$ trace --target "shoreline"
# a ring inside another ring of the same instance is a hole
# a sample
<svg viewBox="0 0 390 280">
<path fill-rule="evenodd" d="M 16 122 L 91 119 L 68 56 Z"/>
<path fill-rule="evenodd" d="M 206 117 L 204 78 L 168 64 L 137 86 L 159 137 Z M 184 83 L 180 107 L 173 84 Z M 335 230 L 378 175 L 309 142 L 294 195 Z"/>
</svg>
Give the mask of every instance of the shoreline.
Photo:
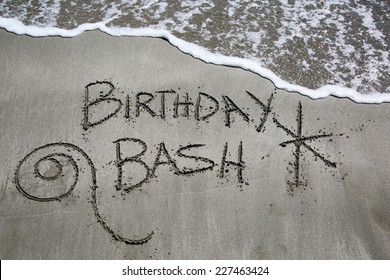
<svg viewBox="0 0 390 280">
<path fill-rule="evenodd" d="M 9 19 L 0 17 L 0 28 L 12 33 L 20 35 L 28 35 L 34 37 L 43 37 L 58 36 L 66 38 L 70 38 L 78 36 L 84 32 L 98 30 L 106 34 L 116 37 L 130 37 L 161 38 L 168 41 L 172 45 L 184 53 L 189 55 L 204 62 L 224 66 L 237 67 L 249 71 L 272 81 L 277 88 L 309 97 L 315 100 L 326 98 L 332 96 L 339 98 L 347 98 L 357 103 L 370 104 L 370 103 L 377 104 L 390 102 L 390 93 L 382 93 L 362 94 L 353 89 L 337 85 L 325 85 L 316 89 L 311 89 L 282 80 L 279 76 L 270 70 L 261 66 L 259 62 L 249 59 L 226 56 L 219 54 L 215 54 L 204 48 L 176 37 L 166 30 L 161 30 L 149 28 L 129 28 L 125 27 L 119 28 L 115 27 L 111 28 L 106 25 L 115 18 L 96 23 L 91 23 L 83 24 L 72 30 L 50 27 L 45 27 L 27 26 L 15 19 Z"/>
</svg>

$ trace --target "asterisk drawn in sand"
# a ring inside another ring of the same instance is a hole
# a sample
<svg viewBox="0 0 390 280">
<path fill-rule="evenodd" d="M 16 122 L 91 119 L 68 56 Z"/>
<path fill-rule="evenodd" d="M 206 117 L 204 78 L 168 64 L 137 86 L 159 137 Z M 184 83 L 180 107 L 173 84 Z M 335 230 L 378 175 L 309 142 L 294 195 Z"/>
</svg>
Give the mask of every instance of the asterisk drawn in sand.
<svg viewBox="0 0 390 280">
<path fill-rule="evenodd" d="M 295 158 L 294 167 L 294 182 L 292 182 L 292 186 L 298 187 L 302 183 L 299 181 L 300 175 L 300 166 L 301 148 L 302 146 L 314 154 L 314 156 L 322 160 L 327 166 L 335 168 L 337 163 L 331 161 L 327 159 L 322 155 L 306 143 L 306 141 L 310 141 L 322 138 L 326 138 L 334 135 L 332 133 L 328 134 L 315 135 L 307 136 L 302 136 L 302 106 L 299 101 L 297 112 L 297 132 L 295 133 L 282 124 L 274 117 L 273 120 L 277 127 L 283 129 L 286 133 L 294 138 L 294 140 L 291 140 L 280 143 L 280 146 L 285 147 L 290 144 L 295 144 L 295 150 L 294 154 Z"/>
</svg>

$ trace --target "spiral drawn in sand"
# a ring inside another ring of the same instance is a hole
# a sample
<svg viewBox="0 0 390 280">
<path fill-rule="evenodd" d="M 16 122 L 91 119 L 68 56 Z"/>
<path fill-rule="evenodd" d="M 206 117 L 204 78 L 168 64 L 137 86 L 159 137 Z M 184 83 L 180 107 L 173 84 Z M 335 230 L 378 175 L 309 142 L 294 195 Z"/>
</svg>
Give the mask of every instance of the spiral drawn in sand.
<svg viewBox="0 0 390 280">
<path fill-rule="evenodd" d="M 91 170 L 92 184 L 91 188 L 92 206 L 96 219 L 113 238 L 118 241 L 133 245 L 142 245 L 152 238 L 153 231 L 145 237 L 141 239 L 130 239 L 122 236 L 110 228 L 106 220 L 99 212 L 97 201 L 97 194 L 96 169 L 90 157 L 80 148 L 72 144 L 59 142 L 57 143 L 50 143 L 37 148 L 25 156 L 19 163 L 15 171 L 14 181 L 17 189 L 20 193 L 29 199 L 41 202 L 59 201 L 72 193 L 79 179 L 79 168 L 76 161 L 72 155 L 58 152 L 50 152 L 44 156 L 38 156 L 46 151 L 54 150 L 59 148 L 66 149 L 67 153 L 75 152 L 84 157 Z M 32 172 L 37 180 L 42 180 L 42 182 L 55 182 L 62 179 L 66 180 L 70 178 L 64 178 L 69 175 L 64 173 L 65 169 L 69 172 L 73 171 L 69 186 L 65 189 L 55 190 L 56 193 L 47 197 L 36 194 L 27 184 L 23 184 L 21 178 L 30 163 Z M 41 166 L 45 164 L 50 166 L 50 172 L 43 172 Z M 35 156 L 38 160 L 34 161 Z"/>
<path fill-rule="evenodd" d="M 24 164 L 28 162 L 33 158 L 35 153 L 44 148 L 45 146 L 35 150 L 27 155 L 19 164 L 16 170 L 15 175 L 15 181 L 18 191 L 28 198 L 36 201 L 45 202 L 60 200 L 70 195 L 73 191 L 78 181 L 79 173 L 79 169 L 74 159 L 70 156 L 66 154 L 62 153 L 50 153 L 36 161 L 33 167 L 33 173 L 37 179 L 38 178 L 44 181 L 55 181 L 63 176 L 64 166 L 64 162 L 62 161 L 67 161 L 73 169 L 73 174 L 70 185 L 66 190 L 59 193 L 54 194 L 48 197 L 39 196 L 35 194 L 26 186 L 22 186 L 19 175 L 21 169 Z M 42 163 L 46 163 L 45 162 L 51 165 L 56 172 L 53 174 L 47 174 L 42 173 L 41 168 Z"/>
</svg>

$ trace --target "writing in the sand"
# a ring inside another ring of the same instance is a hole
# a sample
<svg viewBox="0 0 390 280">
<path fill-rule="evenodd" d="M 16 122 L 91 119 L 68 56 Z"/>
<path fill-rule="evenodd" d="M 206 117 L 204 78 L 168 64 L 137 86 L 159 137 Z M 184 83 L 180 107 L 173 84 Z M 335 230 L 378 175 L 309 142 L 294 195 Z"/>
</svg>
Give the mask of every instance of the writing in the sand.
<svg viewBox="0 0 390 280">
<path fill-rule="evenodd" d="M 303 109 L 300 101 L 297 108 L 296 129 L 291 129 L 278 119 L 271 106 L 276 90 L 262 100 L 253 93 L 248 91 L 238 100 L 233 96 L 223 95 L 218 99 L 210 93 L 198 92 L 194 94 L 180 93 L 173 90 L 159 90 L 152 93 L 143 91 L 129 95 L 122 92 L 119 97 L 113 92 L 119 92 L 110 81 L 99 81 L 86 85 L 82 102 L 83 114 L 81 123 L 83 130 L 87 132 L 109 121 L 128 120 L 135 122 L 141 117 L 166 122 L 182 119 L 200 124 L 216 123 L 240 135 L 236 130 L 244 125 L 256 134 L 262 133 L 267 125 L 273 124 L 277 128 L 284 131 L 290 138 L 279 144 L 281 147 L 294 146 L 294 179 L 287 182 L 292 196 L 293 190 L 306 185 L 300 168 L 302 149 L 307 150 L 328 167 L 336 168 L 336 163 L 331 161 L 313 147 L 311 141 L 332 137 L 332 133 L 306 135 L 302 129 L 303 123 Z M 112 140 L 112 145 L 115 145 L 116 191 L 129 192 L 146 184 L 154 177 L 158 168 L 163 165 L 168 165 L 175 175 L 188 176 L 217 169 L 217 177 L 224 178 L 229 169 L 234 171 L 237 184 L 245 183 L 245 172 L 248 167 L 245 161 L 245 141 L 240 140 L 234 144 L 227 139 L 221 139 L 222 153 L 213 158 L 197 153 L 207 144 L 194 142 L 174 147 L 163 141 L 154 146 L 156 152 L 151 162 L 146 160 L 146 155 L 152 148 L 145 140 L 131 136 Z M 107 220 L 99 211 L 98 194 L 97 169 L 88 154 L 78 146 L 71 143 L 57 142 L 48 143 L 33 150 L 20 161 L 15 171 L 14 181 L 19 192 L 29 199 L 40 202 L 60 201 L 71 194 L 79 180 L 80 168 L 79 161 L 84 161 L 89 166 L 92 181 L 91 190 L 91 202 L 95 217 L 102 226 L 115 240 L 134 245 L 143 244 L 152 238 L 153 231 L 139 239 L 128 238 L 111 229 Z M 48 185 L 61 179 L 72 170 L 74 174 L 65 182 L 70 182 L 67 188 L 50 188 L 45 196 L 30 187 L 32 181 L 37 180 Z M 126 167 L 138 165 L 136 179 L 131 179 L 123 175 Z M 41 171 L 46 166 L 51 166 L 49 174 Z M 242 101 L 249 107 L 242 107 Z M 33 178 L 27 175 L 33 173 Z"/>
<path fill-rule="evenodd" d="M 178 159 L 189 159 L 194 161 L 199 165 L 195 168 L 185 167 L 179 169 L 176 160 L 169 153 L 164 142 L 160 143 L 157 148 L 157 154 L 152 166 L 148 166 L 142 158 L 147 150 L 147 144 L 140 139 L 134 138 L 122 138 L 115 141 L 116 147 L 116 164 L 118 171 L 117 183 L 116 187 L 118 191 L 122 189 L 128 192 L 138 187 L 142 186 L 145 182 L 154 177 L 157 167 L 161 165 L 169 165 L 173 170 L 175 175 L 190 175 L 203 172 L 210 170 L 213 170 L 216 164 L 212 159 L 205 157 L 197 156 L 189 153 L 196 148 L 203 147 L 205 144 L 191 144 L 179 147 L 175 154 Z M 243 146 L 241 141 L 238 148 L 237 161 L 227 160 L 228 143 L 225 144 L 218 174 L 223 179 L 224 174 L 229 166 L 233 166 L 237 171 L 237 179 L 238 183 L 243 183 L 243 171 L 245 167 L 245 164 L 243 160 Z M 145 169 L 145 176 L 137 183 L 130 184 L 128 183 L 123 184 L 123 166 L 128 163 L 137 163 Z M 124 157 L 121 152 L 121 145 L 126 142 L 130 142 L 137 143 L 141 149 L 141 151 L 135 155 Z"/>
<path fill-rule="evenodd" d="M 209 94 L 200 91 L 192 97 L 187 93 L 179 93 L 174 90 L 161 90 L 151 93 L 142 91 L 132 95 L 126 94 L 121 99 L 113 95 L 115 88 L 111 82 L 105 81 L 98 81 L 86 85 L 84 95 L 82 128 L 86 130 L 96 127 L 113 118 L 136 119 L 141 117 L 154 118 L 166 121 L 173 119 L 184 118 L 199 122 L 208 122 L 212 118 L 216 116 L 218 112 L 223 111 L 222 125 L 231 128 L 234 122 L 254 123 L 254 130 L 258 132 L 263 131 L 268 117 L 271 112 L 271 105 L 273 98 L 272 92 L 268 99 L 264 102 L 250 92 L 246 91 L 247 98 L 254 103 L 257 110 L 250 112 L 241 108 L 235 100 L 227 95 L 222 95 L 221 101 Z M 152 165 L 148 165 L 142 158 L 148 149 L 147 144 L 143 139 L 133 138 L 122 138 L 114 141 L 116 148 L 116 165 L 118 172 L 116 188 L 120 190 L 130 191 L 142 185 L 154 176 L 157 168 L 161 165 L 169 165 L 176 175 L 190 175 L 213 170 L 217 163 L 213 159 L 194 155 L 197 149 L 206 145 L 202 143 L 192 143 L 178 148 L 174 154 L 168 153 L 167 144 L 162 142 L 157 145 L 157 151 L 155 159 Z M 218 161 L 220 165 L 217 173 L 220 178 L 224 177 L 225 169 L 232 165 L 236 170 L 237 183 L 244 184 L 243 171 L 246 166 L 243 160 L 243 142 L 241 141 L 238 147 L 234 148 L 237 152 L 237 159 L 227 159 L 228 150 L 231 149 L 228 142 L 224 142 L 223 153 Z M 137 164 L 145 170 L 145 175 L 140 181 L 135 183 L 123 182 L 123 166 L 130 163 Z M 192 160 L 198 164 L 197 168 L 184 167 L 180 170 L 176 162 L 181 159 Z M 137 145 L 134 150 L 141 151 L 135 154 L 123 156 L 121 150 L 121 145 Z"/>
<path fill-rule="evenodd" d="M 175 119 L 180 118 L 184 118 L 191 119 L 197 122 L 203 122 L 208 121 L 218 113 L 223 107 L 224 115 L 224 125 L 231 128 L 233 121 L 233 116 L 241 119 L 247 123 L 255 122 L 255 128 L 257 132 L 262 132 L 267 119 L 271 112 L 271 105 L 273 98 L 273 92 L 264 103 L 257 97 L 249 91 L 245 91 L 249 101 L 257 105 L 257 110 L 253 112 L 247 112 L 242 108 L 238 104 L 233 98 L 226 95 L 222 95 L 222 100 L 218 100 L 211 95 L 203 92 L 199 92 L 190 98 L 189 93 L 179 93 L 172 89 L 156 91 L 154 93 L 146 92 L 139 92 L 131 96 L 127 94 L 121 99 L 113 95 L 115 88 L 111 82 L 105 81 L 98 81 L 89 84 L 85 87 L 83 108 L 84 115 L 82 125 L 84 130 L 97 126 L 114 117 L 122 117 L 126 119 L 143 117 L 147 116 L 164 120 L 168 119 L 168 112 L 172 112 L 170 116 Z M 107 108 L 106 104 L 113 104 L 111 110 Z"/>
</svg>

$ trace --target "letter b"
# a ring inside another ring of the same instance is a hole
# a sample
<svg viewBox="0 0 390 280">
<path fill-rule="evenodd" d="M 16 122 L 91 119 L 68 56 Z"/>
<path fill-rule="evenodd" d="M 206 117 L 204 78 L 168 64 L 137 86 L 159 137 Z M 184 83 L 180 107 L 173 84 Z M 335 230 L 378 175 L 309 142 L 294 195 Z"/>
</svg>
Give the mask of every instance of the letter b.
<svg viewBox="0 0 390 280">
<path fill-rule="evenodd" d="M 118 170 L 117 184 L 116 187 L 118 191 L 122 189 L 128 192 L 134 189 L 142 186 L 149 178 L 151 174 L 151 170 L 145 162 L 139 158 L 144 155 L 147 149 L 147 146 L 142 140 L 134 138 L 122 138 L 113 142 L 116 144 L 116 166 Z M 145 168 L 146 174 L 142 180 L 135 184 L 130 185 L 126 184 L 123 184 L 123 166 L 127 163 L 131 162 L 137 163 Z M 129 141 L 137 143 L 142 146 L 142 151 L 135 155 L 134 156 L 122 158 L 121 149 L 121 142 L 126 142 L 124 141 Z M 126 186 L 126 188 L 123 187 Z"/>
<path fill-rule="evenodd" d="M 83 129 L 86 130 L 91 127 L 95 126 L 102 123 L 107 120 L 116 115 L 120 110 L 122 106 L 122 103 L 120 99 L 109 97 L 115 89 L 114 85 L 110 82 L 106 81 L 99 81 L 92 83 L 88 84 L 85 88 L 84 100 L 84 104 L 83 108 L 84 116 L 82 124 Z M 110 103 L 111 101 L 117 103 L 117 107 L 114 112 L 108 114 L 96 121 L 90 123 L 90 108 L 99 104 L 103 102 Z M 99 92 L 104 95 L 102 95 L 98 98 L 90 102 L 90 89 L 88 88 L 98 85 L 108 85 L 110 89 L 107 94 L 103 94 L 103 90 Z"/>
</svg>

